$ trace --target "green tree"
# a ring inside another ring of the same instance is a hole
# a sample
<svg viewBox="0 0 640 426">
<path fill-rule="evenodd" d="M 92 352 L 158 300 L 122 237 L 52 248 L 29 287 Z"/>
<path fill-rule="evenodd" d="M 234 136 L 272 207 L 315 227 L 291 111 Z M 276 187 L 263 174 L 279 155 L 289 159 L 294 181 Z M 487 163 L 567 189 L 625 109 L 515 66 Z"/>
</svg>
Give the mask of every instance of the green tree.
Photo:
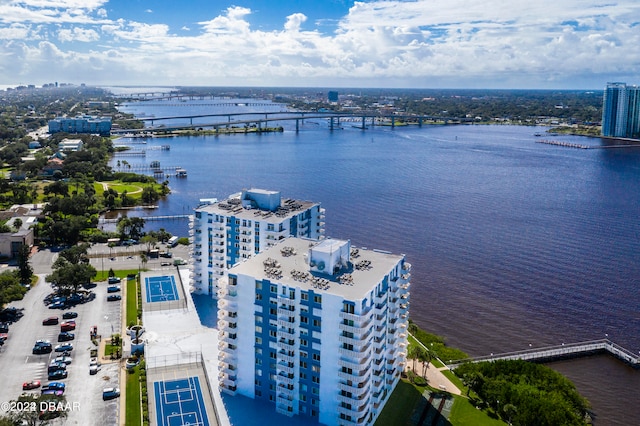
<svg viewBox="0 0 640 426">
<path fill-rule="evenodd" d="M 54 407 L 59 404 L 65 405 L 66 399 L 64 395 L 59 396 L 55 395 L 48 395 L 24 393 L 15 400 L 22 403 L 30 404 L 37 408 L 33 410 L 19 410 L 11 413 L 10 418 L 18 424 L 28 426 L 46 426 L 53 423 L 58 424 L 58 418 L 65 419 L 67 416 L 67 412 L 63 410 L 58 411 L 56 410 L 41 414 L 40 408 L 49 406 L 52 403 Z"/>
<path fill-rule="evenodd" d="M 130 239 L 139 240 L 142 236 L 145 223 L 145 219 L 138 217 L 122 217 L 118 219 L 116 226 L 122 240 Z"/>
<path fill-rule="evenodd" d="M 29 284 L 33 276 L 33 269 L 29 262 L 30 251 L 30 247 L 25 244 L 22 244 L 19 249 L 17 255 L 18 273 L 19 279 L 21 284 Z"/>
</svg>

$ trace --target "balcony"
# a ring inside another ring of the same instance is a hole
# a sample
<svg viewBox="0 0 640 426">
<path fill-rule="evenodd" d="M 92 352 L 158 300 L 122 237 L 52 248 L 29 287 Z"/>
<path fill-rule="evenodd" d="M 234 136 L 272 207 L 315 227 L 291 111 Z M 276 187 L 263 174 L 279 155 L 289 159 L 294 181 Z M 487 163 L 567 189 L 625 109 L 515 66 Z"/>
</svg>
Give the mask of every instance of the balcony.
<svg viewBox="0 0 640 426">
<path fill-rule="evenodd" d="M 233 396 L 236 395 L 236 391 L 237 389 L 235 385 L 235 382 L 233 385 L 225 383 L 224 381 L 220 381 L 219 384 L 220 389 L 224 392 L 228 394 Z"/>
<path fill-rule="evenodd" d="M 348 384 L 341 382 L 337 384 L 340 391 L 350 392 L 353 398 L 361 399 L 369 392 L 369 388 L 365 386 L 360 387 L 348 385 Z"/>
</svg>

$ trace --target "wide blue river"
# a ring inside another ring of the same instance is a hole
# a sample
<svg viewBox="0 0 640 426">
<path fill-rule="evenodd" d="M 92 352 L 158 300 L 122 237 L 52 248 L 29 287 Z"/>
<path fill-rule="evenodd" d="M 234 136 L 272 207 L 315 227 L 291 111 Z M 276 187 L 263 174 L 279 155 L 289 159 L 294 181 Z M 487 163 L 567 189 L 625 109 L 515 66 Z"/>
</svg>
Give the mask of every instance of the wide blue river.
<svg viewBox="0 0 640 426">
<path fill-rule="evenodd" d="M 472 355 L 483 355 L 606 337 L 640 355 L 640 147 L 609 147 L 600 139 L 554 135 L 534 136 L 544 128 L 484 125 L 356 128 L 359 123 L 341 123 L 341 128 L 330 132 L 324 120 L 307 120 L 296 134 L 293 122 L 282 122 L 284 133 L 252 134 L 148 139 L 147 145 L 130 145 L 136 149 L 146 149 L 146 156 L 116 156 L 111 164 L 116 168 L 118 159 L 136 166 L 158 160 L 163 167 L 178 166 L 188 169 L 187 179 L 169 178 L 172 194 L 151 215 L 192 213 L 200 198 L 223 198 L 244 188 L 255 187 L 282 191 L 283 196 L 318 201 L 326 208 L 326 236 L 350 239 L 353 245 L 405 253 L 412 268 L 411 317 L 416 323 Z M 573 380 L 593 406 L 598 424 L 640 424 L 640 406 L 637 402 L 640 372 L 606 355 L 550 364 Z M 146 118 L 219 112 L 278 111 L 278 105 L 219 107 L 206 100 L 183 103 L 160 101 L 123 105 L 120 109 Z M 162 227 L 178 235 L 188 235 L 187 221 L 149 222 L 150 227 Z M 542 139 L 588 145 L 594 149 L 579 149 L 539 143 Z M 152 148 L 170 144 L 170 151 Z"/>
</svg>

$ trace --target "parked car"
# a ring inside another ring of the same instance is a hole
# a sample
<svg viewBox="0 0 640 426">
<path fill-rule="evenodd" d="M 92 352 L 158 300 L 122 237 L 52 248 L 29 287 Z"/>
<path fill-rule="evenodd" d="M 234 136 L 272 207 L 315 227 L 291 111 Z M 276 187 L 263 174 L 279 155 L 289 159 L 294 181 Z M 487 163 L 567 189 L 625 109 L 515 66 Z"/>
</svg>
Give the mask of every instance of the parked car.
<svg viewBox="0 0 640 426">
<path fill-rule="evenodd" d="M 61 396 L 64 394 L 64 390 L 48 389 L 41 391 L 42 396 L 43 395 L 50 395 Z"/>
<path fill-rule="evenodd" d="M 48 384 L 42 387 L 42 391 L 49 390 L 49 389 L 60 390 L 64 391 L 66 387 L 65 383 L 61 382 L 49 382 Z"/>
<path fill-rule="evenodd" d="M 62 318 L 65 319 L 72 319 L 77 317 L 78 316 L 77 312 L 72 311 L 68 311 L 64 313 L 63 312 Z"/>
<path fill-rule="evenodd" d="M 117 294 L 111 294 L 107 296 L 107 301 L 119 301 L 121 300 L 121 296 Z"/>
<path fill-rule="evenodd" d="M 60 332 L 58 336 L 58 342 L 62 342 L 74 340 L 76 338 L 75 337 L 74 333 L 66 332 Z"/>
<path fill-rule="evenodd" d="M 58 370 L 66 370 L 66 365 L 65 363 L 53 362 L 48 366 L 48 373 L 54 372 Z"/>
<path fill-rule="evenodd" d="M 70 320 L 61 323 L 60 326 L 61 331 L 68 331 L 75 330 L 76 324 L 74 320 Z"/>
<path fill-rule="evenodd" d="M 49 309 L 64 309 L 66 306 L 65 302 L 59 301 L 55 301 L 57 302 L 54 302 L 49 305 Z"/>
<path fill-rule="evenodd" d="M 59 321 L 58 317 L 56 316 L 52 316 L 47 318 L 42 321 L 42 325 L 57 325 Z"/>
<path fill-rule="evenodd" d="M 35 389 L 41 386 L 41 382 L 38 380 L 31 380 L 33 381 L 25 382 L 23 383 L 22 388 L 24 390 L 30 390 Z"/>
<path fill-rule="evenodd" d="M 116 398 L 120 396 L 120 393 L 119 388 L 113 387 L 109 387 L 111 388 L 105 388 L 103 391 L 103 400 L 108 400 Z"/>
<path fill-rule="evenodd" d="M 37 340 L 39 341 L 36 341 L 32 350 L 33 355 L 34 354 L 47 354 L 51 352 L 52 350 L 52 346 L 50 342 L 42 340 Z"/>
<path fill-rule="evenodd" d="M 69 365 L 67 364 L 71 364 L 73 359 L 69 356 L 59 356 L 54 359 L 55 362 L 59 362 Z"/>
<path fill-rule="evenodd" d="M 9 324 L 5 322 L 4 323 L 0 323 L 0 332 L 1 334 L 5 334 L 9 332 Z"/>
<path fill-rule="evenodd" d="M 108 284 L 116 284 L 121 282 L 121 279 L 117 277 L 109 277 L 108 280 Z"/>
<path fill-rule="evenodd" d="M 48 379 L 51 380 L 56 380 L 63 379 L 68 377 L 68 374 L 66 370 L 64 370 L 60 369 L 60 370 L 53 371 L 49 373 L 48 374 Z"/>
<path fill-rule="evenodd" d="M 107 287 L 107 292 L 109 293 L 113 293 L 118 292 L 121 290 L 120 286 L 116 285 L 111 285 Z"/>
<path fill-rule="evenodd" d="M 90 365 L 89 368 L 89 374 L 91 375 L 95 375 L 97 374 L 99 370 L 99 366 L 97 365 Z"/>
<path fill-rule="evenodd" d="M 64 344 L 60 344 L 55 347 L 55 352 L 67 352 L 73 350 L 73 345 L 70 343 L 66 343 Z"/>
</svg>

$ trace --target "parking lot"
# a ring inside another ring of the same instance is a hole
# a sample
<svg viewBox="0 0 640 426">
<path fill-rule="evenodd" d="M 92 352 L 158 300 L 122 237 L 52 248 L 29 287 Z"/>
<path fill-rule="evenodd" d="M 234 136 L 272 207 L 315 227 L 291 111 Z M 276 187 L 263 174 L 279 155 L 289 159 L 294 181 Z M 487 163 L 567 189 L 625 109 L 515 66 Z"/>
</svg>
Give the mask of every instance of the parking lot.
<svg viewBox="0 0 640 426">
<path fill-rule="evenodd" d="M 48 340 L 54 348 L 58 343 L 59 325 L 42 325 L 43 320 L 51 316 L 57 316 L 62 323 L 62 313 L 68 311 L 77 311 L 76 328 L 70 332 L 75 334 L 75 339 L 65 343 L 73 343 L 73 349 L 70 354 L 73 361 L 67 367 L 68 377 L 60 380 L 66 384 L 65 398 L 73 408 L 64 421 L 58 420 L 59 424 L 98 425 L 116 425 L 119 421 L 119 404 L 123 402 L 118 398 L 107 401 L 102 401 L 102 389 L 108 387 L 120 387 L 119 380 L 120 363 L 100 361 L 102 365 L 96 375 L 89 375 L 90 351 L 98 348 L 91 342 L 90 331 L 92 326 L 97 326 L 98 334 L 108 338 L 113 333 L 121 333 L 121 301 L 107 302 L 107 284 L 103 282 L 91 289 L 96 295 L 95 300 L 66 309 L 49 309 L 42 300 L 53 291 L 49 284 L 44 282 L 44 275 L 40 275 L 40 281 L 26 294 L 25 299 L 9 304 L 23 310 L 24 316 L 10 326 L 7 340 L 0 350 L 0 363 L 2 367 L 3 380 L 0 389 L 0 402 L 15 400 L 22 392 L 22 383 L 34 380 L 40 380 L 43 386 L 48 383 L 47 369 L 50 361 L 60 354 L 55 352 L 39 355 L 33 355 L 32 350 L 36 340 Z M 39 388 L 28 392 L 40 393 Z"/>
</svg>

